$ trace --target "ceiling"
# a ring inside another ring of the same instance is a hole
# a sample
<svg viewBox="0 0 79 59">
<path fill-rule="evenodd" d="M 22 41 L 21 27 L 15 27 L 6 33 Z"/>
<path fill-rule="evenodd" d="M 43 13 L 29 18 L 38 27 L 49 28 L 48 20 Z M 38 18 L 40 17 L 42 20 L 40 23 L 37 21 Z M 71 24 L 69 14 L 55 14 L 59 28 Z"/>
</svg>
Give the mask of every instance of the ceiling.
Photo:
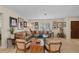
<svg viewBox="0 0 79 59">
<path fill-rule="evenodd" d="M 77 5 L 5 5 L 5 7 L 14 11 L 20 15 L 26 17 L 28 19 L 48 19 L 61 18 L 73 16 L 79 16 L 79 6 Z"/>
</svg>

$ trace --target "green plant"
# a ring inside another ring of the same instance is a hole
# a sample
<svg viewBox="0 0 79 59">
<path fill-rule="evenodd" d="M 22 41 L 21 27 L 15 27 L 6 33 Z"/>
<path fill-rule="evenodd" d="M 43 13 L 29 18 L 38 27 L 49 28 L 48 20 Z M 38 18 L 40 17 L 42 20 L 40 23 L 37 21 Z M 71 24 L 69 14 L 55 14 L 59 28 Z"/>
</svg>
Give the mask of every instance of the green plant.
<svg viewBox="0 0 79 59">
<path fill-rule="evenodd" d="M 9 30 L 12 35 L 14 32 L 14 28 L 12 27 L 10 27 L 10 30 Z"/>
</svg>

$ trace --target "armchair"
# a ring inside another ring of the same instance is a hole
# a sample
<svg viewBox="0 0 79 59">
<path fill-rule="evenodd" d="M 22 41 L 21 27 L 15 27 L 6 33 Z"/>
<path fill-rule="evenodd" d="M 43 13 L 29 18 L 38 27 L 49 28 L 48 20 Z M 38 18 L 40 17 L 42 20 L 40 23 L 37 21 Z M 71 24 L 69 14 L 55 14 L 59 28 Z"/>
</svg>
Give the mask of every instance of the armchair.
<svg viewBox="0 0 79 59">
<path fill-rule="evenodd" d="M 51 53 L 53 53 L 60 52 L 58 53 L 62 52 L 60 51 L 62 44 L 62 42 L 57 42 L 53 41 L 48 44 L 45 44 L 46 50 Z"/>
<path fill-rule="evenodd" d="M 25 53 L 26 51 L 30 46 L 30 42 L 27 42 L 26 44 L 25 40 L 17 39 L 16 42 L 16 54 L 19 50 L 20 51 Z"/>
</svg>

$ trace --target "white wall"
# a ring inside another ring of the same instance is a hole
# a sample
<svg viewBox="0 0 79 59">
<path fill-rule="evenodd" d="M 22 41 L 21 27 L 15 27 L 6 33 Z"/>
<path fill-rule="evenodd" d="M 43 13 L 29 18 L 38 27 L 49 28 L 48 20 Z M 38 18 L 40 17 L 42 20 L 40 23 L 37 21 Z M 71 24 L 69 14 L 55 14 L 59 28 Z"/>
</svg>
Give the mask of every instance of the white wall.
<svg viewBox="0 0 79 59">
<path fill-rule="evenodd" d="M 71 39 L 71 21 L 79 21 L 79 17 L 65 17 L 67 18 L 59 19 L 54 19 L 48 20 L 50 19 L 34 19 L 33 21 L 33 19 L 29 21 L 30 23 L 35 22 L 39 22 L 40 24 L 44 23 L 48 23 L 52 24 L 53 21 L 62 22 L 66 22 L 66 27 L 64 27 L 64 31 L 66 35 L 66 39 Z M 58 32 L 56 31 L 55 31 L 53 32 Z M 32 27 L 32 29 L 33 29 L 33 28 Z"/>
<path fill-rule="evenodd" d="M 0 33 L 1 35 L 1 31 L 2 19 L 2 15 L 0 13 Z"/>
<path fill-rule="evenodd" d="M 14 12 L 10 10 L 5 8 L 2 6 L 0 6 L 0 13 L 2 13 L 2 18 L 3 16 L 2 23 L 2 41 L 1 45 L 3 45 L 0 47 L 5 48 L 7 47 L 7 39 L 10 35 L 9 30 L 9 16 L 15 17 L 16 18 L 20 17 L 26 20 L 25 18 L 20 16 Z"/>
<path fill-rule="evenodd" d="M 16 18 L 20 17 L 22 16 L 20 16 L 14 12 L 5 8 L 2 6 L 0 6 L 0 13 L 2 13 L 2 18 L 3 16 L 2 23 L 2 47 L 5 48 L 7 47 L 7 38 L 10 36 L 9 31 L 9 16 L 15 17 Z M 63 21 L 67 22 L 66 25 L 65 31 L 67 39 L 71 39 L 71 21 L 79 21 L 79 18 L 73 17 L 75 18 L 71 17 L 70 18 L 66 18 L 63 20 L 58 19 L 48 20 L 50 19 L 46 20 L 47 19 L 43 20 L 45 19 L 41 20 L 43 19 L 39 20 L 41 19 L 36 20 L 32 20 L 28 22 L 37 22 L 35 21 L 42 23 L 46 23 L 47 22 L 51 23 L 53 20 L 57 21 L 61 22 L 59 21 Z M 21 17 L 25 19 L 25 20 L 27 19 L 23 17 Z M 22 31 L 21 29 L 20 31 Z"/>
<path fill-rule="evenodd" d="M 55 20 L 56 22 L 64 22 L 64 18 L 61 19 L 61 18 L 58 18 L 58 19 L 33 19 L 29 21 L 29 23 L 34 23 L 34 22 L 38 22 L 39 23 L 39 30 L 42 30 L 42 27 L 40 27 L 40 26 L 44 26 L 44 24 L 50 24 L 50 30 L 47 28 L 44 29 L 44 31 L 47 31 L 48 30 L 48 31 L 53 31 L 54 32 L 54 35 L 57 38 L 57 35 L 59 31 L 57 27 L 56 29 L 52 29 L 52 25 Z M 33 27 L 31 29 L 35 30 Z M 42 24 L 42 25 L 41 24 Z M 45 25 L 46 26 L 46 25 Z"/>
<path fill-rule="evenodd" d="M 66 26 L 65 31 L 67 39 L 71 39 L 71 21 L 79 21 L 79 17 L 67 17 L 69 18 L 65 18 L 64 21 L 66 21 Z"/>
</svg>

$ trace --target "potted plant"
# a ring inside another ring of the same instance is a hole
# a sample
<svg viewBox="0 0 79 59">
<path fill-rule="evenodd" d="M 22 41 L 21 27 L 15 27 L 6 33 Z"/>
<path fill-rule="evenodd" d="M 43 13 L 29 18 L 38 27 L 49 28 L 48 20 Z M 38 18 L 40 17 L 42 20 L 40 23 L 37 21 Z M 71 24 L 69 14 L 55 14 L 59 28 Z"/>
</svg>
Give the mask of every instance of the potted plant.
<svg viewBox="0 0 79 59">
<path fill-rule="evenodd" d="M 10 27 L 10 31 L 9 29 L 11 36 L 11 38 L 14 39 L 14 28 L 12 27 Z"/>
<path fill-rule="evenodd" d="M 10 30 L 9 30 L 12 35 L 14 32 L 14 28 L 12 27 L 10 27 Z"/>
</svg>

